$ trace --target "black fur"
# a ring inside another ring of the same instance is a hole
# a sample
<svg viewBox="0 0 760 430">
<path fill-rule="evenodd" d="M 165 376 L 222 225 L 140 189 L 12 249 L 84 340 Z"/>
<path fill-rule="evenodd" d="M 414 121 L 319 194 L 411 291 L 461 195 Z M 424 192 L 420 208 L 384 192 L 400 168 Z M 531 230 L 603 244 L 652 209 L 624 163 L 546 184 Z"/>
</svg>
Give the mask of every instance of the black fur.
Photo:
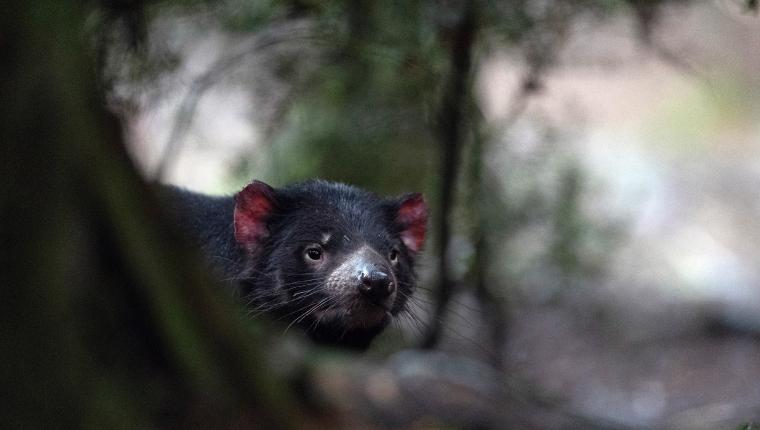
<svg viewBox="0 0 760 430">
<path fill-rule="evenodd" d="M 415 282 L 413 266 L 417 251 L 407 247 L 401 235 L 405 228 L 398 220 L 399 207 L 409 196 L 392 199 L 386 199 L 356 187 L 319 180 L 314 180 L 273 190 L 274 206 L 265 221 L 268 234 L 256 242 L 252 252 L 236 240 L 234 218 L 236 207 L 235 197 L 211 197 L 171 187 L 166 189 L 168 205 L 181 225 L 203 250 L 222 278 L 230 280 L 237 293 L 254 314 L 263 313 L 290 326 L 297 326 L 306 331 L 313 340 L 328 344 L 363 349 L 386 327 L 390 319 L 404 309 Z M 358 252 L 363 256 L 360 260 L 390 274 L 395 292 L 382 310 L 354 291 L 356 279 L 350 270 Z M 314 245 L 322 250 L 323 256 L 318 267 L 304 254 Z"/>
</svg>

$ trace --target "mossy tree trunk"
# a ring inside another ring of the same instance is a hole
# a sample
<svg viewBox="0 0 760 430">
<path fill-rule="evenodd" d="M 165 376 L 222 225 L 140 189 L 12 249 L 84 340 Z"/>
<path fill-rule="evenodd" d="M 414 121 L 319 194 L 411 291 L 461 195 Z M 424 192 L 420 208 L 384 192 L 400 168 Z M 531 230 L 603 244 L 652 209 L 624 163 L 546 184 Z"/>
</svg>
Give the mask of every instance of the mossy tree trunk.
<svg viewBox="0 0 760 430">
<path fill-rule="evenodd" d="M 285 384 L 268 370 L 260 353 L 262 334 L 246 328 L 193 261 L 193 257 L 163 223 L 149 187 L 139 178 L 125 152 L 118 123 L 106 112 L 98 93 L 89 43 L 82 31 L 89 11 L 81 1 L 33 1 L 11 1 L 0 15 L 0 119 L 2 187 L 2 345 L 3 422 L 11 428 L 67 428 L 226 427 L 254 423 L 266 428 L 292 427 L 299 423 Z"/>
</svg>

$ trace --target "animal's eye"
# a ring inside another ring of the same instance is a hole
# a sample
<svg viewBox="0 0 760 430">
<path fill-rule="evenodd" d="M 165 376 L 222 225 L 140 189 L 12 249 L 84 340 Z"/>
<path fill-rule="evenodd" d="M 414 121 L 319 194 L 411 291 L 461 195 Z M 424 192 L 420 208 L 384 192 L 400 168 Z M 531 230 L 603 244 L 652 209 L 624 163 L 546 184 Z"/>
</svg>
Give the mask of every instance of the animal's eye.
<svg viewBox="0 0 760 430">
<path fill-rule="evenodd" d="M 392 263 L 396 263 L 397 262 L 399 253 L 397 249 L 396 250 L 395 248 L 391 250 L 389 254 L 389 258 Z"/>
<path fill-rule="evenodd" d="M 320 247 L 316 246 L 311 246 L 307 248 L 306 247 L 305 254 L 306 258 L 313 261 L 320 261 L 323 257 L 323 251 Z"/>
</svg>

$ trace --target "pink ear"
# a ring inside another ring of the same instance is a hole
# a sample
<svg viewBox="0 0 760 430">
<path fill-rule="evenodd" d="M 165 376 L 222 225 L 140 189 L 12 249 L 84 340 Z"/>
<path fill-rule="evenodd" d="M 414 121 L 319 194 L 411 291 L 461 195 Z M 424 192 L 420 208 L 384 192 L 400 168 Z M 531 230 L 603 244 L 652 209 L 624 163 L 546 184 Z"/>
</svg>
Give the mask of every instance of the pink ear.
<svg viewBox="0 0 760 430">
<path fill-rule="evenodd" d="M 235 195 L 234 226 L 235 239 L 242 246 L 250 252 L 254 252 L 258 244 L 269 235 L 269 231 L 267 227 L 267 222 L 275 206 L 274 189 L 265 183 L 258 181 L 253 181 L 242 190 Z"/>
<path fill-rule="evenodd" d="M 404 197 L 399 204 L 396 217 L 396 221 L 402 228 L 400 236 L 407 248 L 415 254 L 421 250 L 424 243 L 428 213 L 427 206 L 421 193 L 414 193 Z"/>
</svg>

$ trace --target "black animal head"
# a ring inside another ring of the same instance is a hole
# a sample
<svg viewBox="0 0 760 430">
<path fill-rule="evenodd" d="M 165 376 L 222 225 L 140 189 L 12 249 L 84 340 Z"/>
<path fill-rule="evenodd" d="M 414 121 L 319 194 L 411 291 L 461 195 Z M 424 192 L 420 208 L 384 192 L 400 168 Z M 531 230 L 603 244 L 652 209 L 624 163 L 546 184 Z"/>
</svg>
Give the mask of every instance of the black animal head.
<svg viewBox="0 0 760 430">
<path fill-rule="evenodd" d="M 289 186 L 278 190 L 258 181 L 254 181 L 237 194 L 234 216 L 235 239 L 246 251 L 251 264 L 247 288 L 248 300 L 253 309 L 268 313 L 290 325 L 297 325 L 306 330 L 313 339 L 326 343 L 365 349 L 374 337 L 403 309 L 414 288 L 413 264 L 424 243 L 427 217 L 427 208 L 421 194 L 410 194 L 388 200 L 352 186 L 316 180 Z"/>
</svg>

